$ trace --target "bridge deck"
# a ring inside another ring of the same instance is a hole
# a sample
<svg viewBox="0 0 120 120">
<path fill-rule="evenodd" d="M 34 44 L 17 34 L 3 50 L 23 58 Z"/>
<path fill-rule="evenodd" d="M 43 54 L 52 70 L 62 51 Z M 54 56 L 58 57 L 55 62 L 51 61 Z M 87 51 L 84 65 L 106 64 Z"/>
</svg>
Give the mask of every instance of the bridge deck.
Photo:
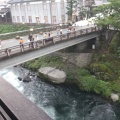
<svg viewBox="0 0 120 120">
<path fill-rule="evenodd" d="M 0 120 L 12 120 L 10 119 L 15 120 L 51 120 L 51 118 L 39 108 L 34 104 L 26 98 L 20 93 L 12 86 L 4 80 L 5 79 L 0 78 L 0 114 L 1 112 L 0 116 Z M 2 113 L 4 116 L 8 119 L 4 119 L 3 115 L 2 117 Z M 2 102 L 2 100 L 4 102 L 4 106 Z"/>
</svg>

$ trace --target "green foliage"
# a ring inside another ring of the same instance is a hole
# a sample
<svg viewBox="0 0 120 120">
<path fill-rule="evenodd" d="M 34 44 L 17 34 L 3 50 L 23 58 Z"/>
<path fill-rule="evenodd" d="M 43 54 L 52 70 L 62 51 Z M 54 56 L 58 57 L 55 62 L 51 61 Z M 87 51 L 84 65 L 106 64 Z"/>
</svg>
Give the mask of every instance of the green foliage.
<svg viewBox="0 0 120 120">
<path fill-rule="evenodd" d="M 87 69 L 83 68 L 80 68 L 78 71 L 78 75 L 81 76 L 86 76 L 90 75 L 90 73 Z"/>
<path fill-rule="evenodd" d="M 100 79 L 102 79 L 106 81 L 114 80 L 117 76 L 115 78 L 114 74 L 116 74 L 114 70 L 114 68 L 110 62 L 99 62 L 95 63 L 95 62 L 91 64 L 90 67 L 91 71 Z"/>
<path fill-rule="evenodd" d="M 69 17 L 70 20 L 72 20 L 72 15 L 74 10 L 72 9 L 76 9 L 76 8 L 78 4 L 77 0 L 67 0 L 67 5 L 66 10 L 67 8 L 67 13 L 66 13 Z"/>
<path fill-rule="evenodd" d="M 85 19 L 87 12 L 87 11 L 85 7 L 83 5 L 82 7 L 78 7 L 79 11 L 79 15 L 81 20 L 83 20 L 84 17 Z"/>
<path fill-rule="evenodd" d="M 109 52 L 114 53 L 114 54 L 118 52 L 119 55 L 119 51 L 120 41 L 120 33 L 117 33 L 113 38 L 109 46 Z"/>
<path fill-rule="evenodd" d="M 111 3 L 108 4 L 104 4 L 100 6 L 95 9 L 96 13 L 102 13 L 104 16 L 104 18 L 98 18 L 97 24 L 100 25 L 102 25 L 109 26 L 109 25 L 117 29 L 120 29 L 120 22 L 119 17 L 120 19 L 120 13 L 119 15 L 120 11 L 120 8 L 119 10 L 120 4 L 120 0 L 107 0 Z"/>
<path fill-rule="evenodd" d="M 111 90 L 111 86 L 110 86 L 109 82 L 106 82 L 101 80 L 97 80 L 94 76 L 90 75 L 88 76 L 84 76 L 80 77 L 80 79 L 78 85 L 80 89 L 86 91 L 91 92 L 95 92 L 97 94 L 101 94 L 103 96 L 108 98 L 112 92 Z"/>
</svg>

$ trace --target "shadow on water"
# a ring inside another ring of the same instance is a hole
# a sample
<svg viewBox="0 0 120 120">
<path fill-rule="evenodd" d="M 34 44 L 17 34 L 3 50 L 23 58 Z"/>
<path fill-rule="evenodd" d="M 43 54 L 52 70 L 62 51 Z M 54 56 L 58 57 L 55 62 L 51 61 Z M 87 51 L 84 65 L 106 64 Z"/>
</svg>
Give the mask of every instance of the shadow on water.
<svg viewBox="0 0 120 120">
<path fill-rule="evenodd" d="M 18 76 L 20 76 L 24 74 L 25 72 L 29 72 L 28 71 L 20 67 L 16 67 L 14 68 L 5 69 L 1 71 L 0 72 L 0 76 L 1 76 L 7 80 L 10 83 L 23 94 L 30 100 L 35 103 L 38 107 L 42 108 L 53 120 L 120 120 L 120 114 L 119 116 L 120 110 L 120 105 L 112 104 L 101 98 L 96 95 L 89 93 L 83 92 L 79 90 L 75 86 L 67 85 L 55 85 L 47 83 L 42 81 L 38 78 L 37 77 L 33 77 L 31 82 L 27 83 L 25 83 L 21 81 L 18 80 Z"/>
</svg>

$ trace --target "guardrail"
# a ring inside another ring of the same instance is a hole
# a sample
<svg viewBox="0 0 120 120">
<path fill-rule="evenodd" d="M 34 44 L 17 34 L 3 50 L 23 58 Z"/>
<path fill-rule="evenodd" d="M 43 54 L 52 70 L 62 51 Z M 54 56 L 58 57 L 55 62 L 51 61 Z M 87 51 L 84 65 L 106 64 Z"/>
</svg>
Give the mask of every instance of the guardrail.
<svg viewBox="0 0 120 120">
<path fill-rule="evenodd" d="M 23 31 L 12 32 L 8 33 L 0 34 L 0 38 L 3 40 L 7 39 L 14 38 L 17 36 L 22 36 L 30 34 L 31 31 L 29 30 L 21 30 Z M 55 26 L 50 26 L 38 28 L 36 28 L 31 32 L 33 33 L 37 33 L 49 31 L 54 30 L 56 30 L 56 28 L 62 28 L 63 29 L 68 27 L 68 25 L 61 25 L 63 26 L 57 25 L 53 25 Z"/>
<path fill-rule="evenodd" d="M 98 31 L 102 30 L 101 29 L 97 27 L 92 27 L 84 29 L 83 29 L 75 31 L 74 31 L 67 33 L 56 36 L 51 37 L 43 39 L 36 41 L 34 41 L 18 45 L 14 46 L 4 49 L 0 50 L 0 61 L 6 59 L 10 57 L 15 56 L 28 52 L 42 48 L 52 44 L 52 45 L 60 42 L 64 42 L 62 41 L 73 39 L 81 36 L 87 34 Z"/>
</svg>

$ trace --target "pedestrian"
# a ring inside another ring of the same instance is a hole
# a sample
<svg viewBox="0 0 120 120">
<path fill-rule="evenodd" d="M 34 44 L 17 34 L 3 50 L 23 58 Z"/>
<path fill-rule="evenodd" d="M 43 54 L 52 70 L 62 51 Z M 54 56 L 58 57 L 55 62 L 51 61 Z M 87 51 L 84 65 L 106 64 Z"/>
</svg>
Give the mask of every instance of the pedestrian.
<svg viewBox="0 0 120 120">
<path fill-rule="evenodd" d="M 28 38 L 31 42 L 33 38 L 33 35 L 31 34 L 29 34 Z"/>
<path fill-rule="evenodd" d="M 51 35 L 50 30 L 48 33 L 48 37 L 52 36 Z"/>
<path fill-rule="evenodd" d="M 70 32 L 71 32 L 69 28 L 68 27 L 67 34 L 68 39 L 70 36 Z"/>
<path fill-rule="evenodd" d="M 59 28 L 57 28 L 57 37 L 59 34 Z"/>
<path fill-rule="evenodd" d="M 38 35 L 36 35 L 36 39 L 38 42 L 39 38 Z"/>
<path fill-rule="evenodd" d="M 23 40 L 21 37 L 19 40 L 19 44 L 22 45 L 24 41 Z"/>
<path fill-rule="evenodd" d="M 23 42 L 24 42 L 22 38 L 20 38 L 19 41 L 20 47 L 24 48 L 23 47 Z"/>
<path fill-rule="evenodd" d="M 30 40 L 28 39 L 29 49 L 30 47 Z"/>
<path fill-rule="evenodd" d="M 62 35 L 62 29 L 60 29 L 60 35 Z"/>
<path fill-rule="evenodd" d="M 47 33 L 45 33 L 47 32 L 43 33 L 44 38 L 47 38 Z"/>
</svg>

